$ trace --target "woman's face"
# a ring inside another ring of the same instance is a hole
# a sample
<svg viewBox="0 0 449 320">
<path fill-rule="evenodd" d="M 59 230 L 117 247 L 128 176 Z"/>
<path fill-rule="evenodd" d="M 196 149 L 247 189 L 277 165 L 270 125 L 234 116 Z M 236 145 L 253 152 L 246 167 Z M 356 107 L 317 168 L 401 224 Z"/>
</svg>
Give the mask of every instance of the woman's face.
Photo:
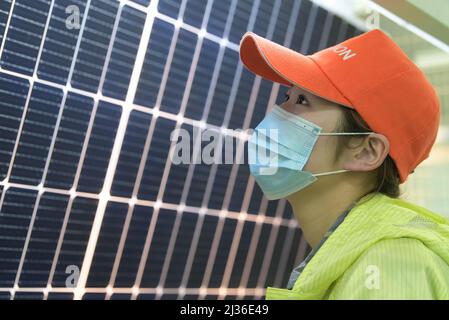
<svg viewBox="0 0 449 320">
<path fill-rule="evenodd" d="M 280 106 L 285 110 L 298 115 L 322 128 L 321 132 L 333 132 L 337 130 L 340 120 L 343 116 L 343 112 L 342 107 L 334 103 L 324 99 L 296 86 L 288 88 L 286 99 Z M 342 165 L 337 158 L 337 136 L 319 136 L 310 157 L 303 170 L 308 171 L 314 174 L 319 173 L 333 171 L 342 169 Z"/>
</svg>

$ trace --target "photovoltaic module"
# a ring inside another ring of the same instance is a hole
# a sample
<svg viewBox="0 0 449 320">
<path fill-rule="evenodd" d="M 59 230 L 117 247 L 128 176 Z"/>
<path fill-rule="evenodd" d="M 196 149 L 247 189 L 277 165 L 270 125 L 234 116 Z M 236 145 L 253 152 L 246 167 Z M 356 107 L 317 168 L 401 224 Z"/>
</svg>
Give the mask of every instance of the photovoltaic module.
<svg viewBox="0 0 449 320">
<path fill-rule="evenodd" d="M 285 286 L 292 269 L 309 250 L 286 201 L 267 201 L 249 174 L 248 164 L 172 164 L 169 157 L 174 145 L 170 134 L 178 127 L 191 133 L 200 128 L 216 129 L 224 137 L 235 129 L 255 128 L 271 104 L 281 102 L 286 89 L 250 73 L 239 60 L 238 43 L 245 31 L 251 31 L 307 55 L 361 33 L 352 26 L 308 0 L 269 1 L 265 0 L 144 0 L 124 1 L 102 0 L 1 0 L 0 8 L 0 299 L 263 299 L 266 286 Z M 233 156 L 245 155 L 244 139 L 237 135 L 234 140 Z"/>
</svg>

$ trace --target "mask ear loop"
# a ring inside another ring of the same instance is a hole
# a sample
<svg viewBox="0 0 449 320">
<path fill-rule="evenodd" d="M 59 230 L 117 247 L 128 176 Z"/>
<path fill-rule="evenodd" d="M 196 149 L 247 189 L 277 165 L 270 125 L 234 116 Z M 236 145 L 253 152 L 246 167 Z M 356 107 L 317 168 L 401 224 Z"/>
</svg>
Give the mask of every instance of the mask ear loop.
<svg viewBox="0 0 449 320">
<path fill-rule="evenodd" d="M 344 135 L 368 135 L 373 133 L 375 132 L 342 132 L 338 133 L 319 133 L 318 135 L 328 136 L 339 135 L 337 136 Z M 316 177 L 329 175 L 341 173 L 351 171 L 349 170 L 343 169 L 341 170 L 333 171 L 315 174 L 312 175 Z"/>
<path fill-rule="evenodd" d="M 343 170 L 341 170 L 334 171 L 321 173 L 315 174 L 312 175 L 316 177 L 329 175 L 333 174 L 336 174 L 349 171 L 351 170 L 342 169 Z"/>
<path fill-rule="evenodd" d="M 338 135 L 336 136 L 345 135 L 367 135 L 375 133 L 373 132 L 338 132 L 334 133 L 319 133 L 318 135 L 329 136 Z"/>
</svg>

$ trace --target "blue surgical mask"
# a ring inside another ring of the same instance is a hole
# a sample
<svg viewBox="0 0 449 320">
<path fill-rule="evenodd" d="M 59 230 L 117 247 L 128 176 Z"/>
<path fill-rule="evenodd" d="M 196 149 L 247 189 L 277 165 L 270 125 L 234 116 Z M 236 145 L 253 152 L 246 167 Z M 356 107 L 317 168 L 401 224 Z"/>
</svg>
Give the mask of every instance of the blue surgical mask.
<svg viewBox="0 0 449 320">
<path fill-rule="evenodd" d="M 321 133 L 321 127 L 295 114 L 289 112 L 274 104 L 273 109 L 258 125 L 248 141 L 248 156 L 250 171 L 265 195 L 270 200 L 281 199 L 302 189 L 314 182 L 320 176 L 341 173 L 349 170 L 342 170 L 313 174 L 303 169 L 311 154 L 319 135 L 354 135 L 369 134 L 373 132 L 337 133 Z"/>
</svg>

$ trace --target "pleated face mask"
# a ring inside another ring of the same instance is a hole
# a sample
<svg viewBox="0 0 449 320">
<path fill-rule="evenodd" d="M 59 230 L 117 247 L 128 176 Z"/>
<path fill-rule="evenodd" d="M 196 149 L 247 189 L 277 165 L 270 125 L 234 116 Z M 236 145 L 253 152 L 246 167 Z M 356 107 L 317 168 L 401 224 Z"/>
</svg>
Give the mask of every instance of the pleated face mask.
<svg viewBox="0 0 449 320">
<path fill-rule="evenodd" d="M 281 199 L 306 187 L 315 181 L 321 176 L 340 173 L 350 170 L 342 170 L 313 174 L 303 169 L 311 154 L 319 135 L 362 135 L 369 134 L 373 132 L 339 133 L 321 133 L 321 127 L 295 114 L 289 112 L 274 104 L 272 111 L 258 124 L 248 141 L 248 157 L 250 172 L 253 176 L 265 195 L 270 200 Z"/>
</svg>

